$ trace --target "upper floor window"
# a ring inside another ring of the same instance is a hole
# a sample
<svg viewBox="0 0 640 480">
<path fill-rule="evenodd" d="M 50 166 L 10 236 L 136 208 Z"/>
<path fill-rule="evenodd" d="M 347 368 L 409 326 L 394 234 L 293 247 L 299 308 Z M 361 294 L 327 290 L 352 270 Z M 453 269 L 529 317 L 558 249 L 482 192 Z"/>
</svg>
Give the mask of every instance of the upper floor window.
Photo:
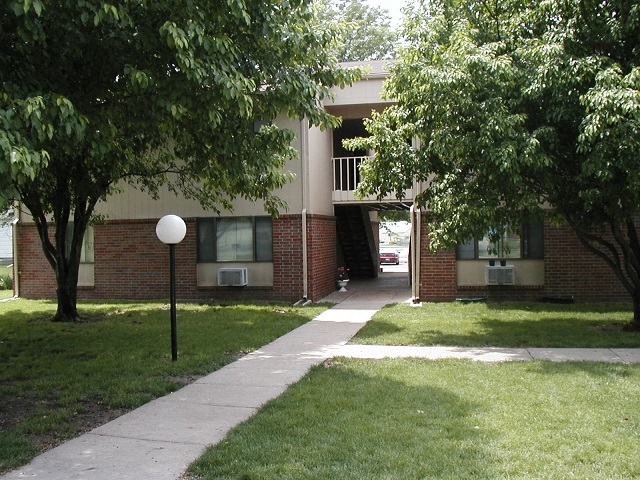
<svg viewBox="0 0 640 480">
<path fill-rule="evenodd" d="M 221 218 L 202 218 L 197 220 L 198 252 L 198 262 L 202 263 L 213 262 L 270 262 L 273 258 L 273 248 L 272 217 L 223 217 Z"/>
<path fill-rule="evenodd" d="M 497 241 L 493 241 L 496 236 L 493 231 L 490 239 L 489 232 L 481 238 L 477 238 L 457 245 L 456 252 L 457 259 L 484 259 L 509 258 L 540 259 L 544 258 L 543 231 L 543 220 L 533 220 L 525 223 L 522 228 L 520 235 L 506 231 L 497 235 Z"/>
</svg>

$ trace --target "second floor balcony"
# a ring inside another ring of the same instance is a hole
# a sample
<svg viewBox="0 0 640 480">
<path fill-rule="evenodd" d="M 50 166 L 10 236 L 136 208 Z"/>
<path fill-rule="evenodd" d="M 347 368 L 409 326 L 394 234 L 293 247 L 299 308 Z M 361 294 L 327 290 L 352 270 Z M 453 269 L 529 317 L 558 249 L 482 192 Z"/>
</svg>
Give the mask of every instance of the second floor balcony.
<svg viewBox="0 0 640 480">
<path fill-rule="evenodd" d="M 386 198 L 379 200 L 374 196 L 359 198 L 355 196 L 354 191 L 361 182 L 360 167 L 361 163 L 373 157 L 363 156 L 356 157 L 336 157 L 332 158 L 334 178 L 332 197 L 334 204 L 355 203 L 397 203 L 399 202 L 411 204 L 413 200 L 414 193 L 411 187 L 407 188 L 403 199 L 399 200 L 395 196 Z"/>
</svg>

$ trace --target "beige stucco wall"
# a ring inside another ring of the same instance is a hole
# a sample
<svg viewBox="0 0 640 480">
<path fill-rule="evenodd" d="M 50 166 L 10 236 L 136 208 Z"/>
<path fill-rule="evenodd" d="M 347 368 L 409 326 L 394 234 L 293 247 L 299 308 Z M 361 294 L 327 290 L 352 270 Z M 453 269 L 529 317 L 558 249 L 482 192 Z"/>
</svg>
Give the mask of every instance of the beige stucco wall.
<svg viewBox="0 0 640 480">
<path fill-rule="evenodd" d="M 333 186 L 332 143 L 332 138 L 331 131 L 327 130 L 323 131 L 316 127 L 312 127 L 308 132 L 309 136 L 308 148 L 309 156 L 309 175 L 308 180 L 309 202 L 307 208 L 309 213 L 328 215 L 333 215 L 333 207 L 331 195 Z"/>
<path fill-rule="evenodd" d="M 202 208 L 198 202 L 178 196 L 166 189 L 162 189 L 160 196 L 156 201 L 147 194 L 124 183 L 122 191 L 109 197 L 107 202 L 102 202 L 97 205 L 96 212 L 106 216 L 109 220 L 158 218 L 170 213 L 186 217 L 206 216 L 214 214 Z M 299 157 L 288 162 L 286 169 L 295 174 L 295 180 L 277 192 L 280 197 L 288 203 L 290 212 L 299 212 L 302 208 L 302 186 L 301 181 L 303 168 Z M 262 202 L 252 202 L 238 197 L 234 202 L 234 212 L 221 211 L 221 215 L 226 216 L 260 215 L 265 213 Z M 304 132 L 300 121 L 282 117 L 277 119 L 277 125 L 294 131 L 296 136 L 293 145 L 296 150 L 300 152 Z"/>
<path fill-rule="evenodd" d="M 506 264 L 515 266 L 515 285 L 526 286 L 540 286 L 544 285 L 544 260 L 509 259 Z M 485 284 L 485 268 L 488 264 L 488 260 L 462 260 L 456 262 L 457 276 L 457 285 L 461 287 L 464 286 L 480 286 Z"/>
<path fill-rule="evenodd" d="M 286 169 L 295 174 L 295 180 L 275 193 L 289 205 L 288 209 L 280 213 L 300 213 L 303 209 L 312 214 L 333 215 L 332 193 L 333 189 L 332 144 L 332 132 L 329 128 L 323 131 L 316 127 L 309 128 L 308 122 L 291 119 L 281 116 L 274 122 L 280 126 L 292 130 L 295 134 L 293 145 L 300 157 L 288 162 Z M 108 197 L 107 202 L 99 202 L 95 212 L 110 220 L 159 218 L 169 213 L 187 217 L 209 216 L 215 214 L 202 208 L 196 201 L 188 200 L 163 188 L 157 201 L 144 192 L 124 183 L 120 185 L 121 191 Z M 372 110 L 380 110 L 390 103 L 380 98 L 383 82 L 387 75 L 384 62 L 371 62 L 372 66 L 367 77 L 344 89 L 333 88 L 334 98 L 325 98 L 324 105 L 330 113 L 347 118 L 358 118 L 369 117 Z M 234 202 L 234 212 L 221 211 L 222 216 L 248 216 L 265 214 L 262 202 L 253 202 L 238 198 Z M 32 221 L 27 213 L 21 216 L 21 221 Z"/>
<path fill-rule="evenodd" d="M 197 263 L 197 285 L 201 287 L 206 286 L 218 286 L 217 274 L 219 268 L 247 268 L 248 272 L 248 284 L 254 287 L 259 286 L 273 286 L 273 263 L 237 262 L 220 262 L 218 263 Z"/>
</svg>

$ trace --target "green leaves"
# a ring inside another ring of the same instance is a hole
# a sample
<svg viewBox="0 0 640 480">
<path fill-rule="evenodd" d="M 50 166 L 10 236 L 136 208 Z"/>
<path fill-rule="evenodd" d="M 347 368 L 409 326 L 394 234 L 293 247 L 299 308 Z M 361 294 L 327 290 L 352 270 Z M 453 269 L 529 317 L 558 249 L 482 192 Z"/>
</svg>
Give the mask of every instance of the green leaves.
<svg viewBox="0 0 640 480">
<path fill-rule="evenodd" d="M 369 6 L 358 0 L 323 0 L 315 2 L 318 13 L 319 28 L 330 27 L 329 35 L 331 39 L 330 47 L 339 61 L 345 62 L 388 59 L 394 57 L 399 36 L 397 32 L 392 29 L 388 11 L 382 8 Z"/>
<path fill-rule="evenodd" d="M 640 209 L 638 174 L 640 170 L 638 57 L 628 53 L 640 51 L 639 10 L 623 0 L 581 8 L 581 3 L 550 0 L 541 4 L 522 0 L 482 3 L 443 0 L 412 5 L 406 25 L 407 42 L 386 86 L 385 96 L 397 99 L 398 105 L 373 118 L 366 128 L 372 135 L 365 143 L 376 150 L 376 158 L 364 170 L 363 192 L 384 196 L 415 180 L 423 181 L 424 192 L 416 200 L 429 211 L 432 247 L 450 248 L 472 229 L 482 230 L 508 219 L 518 219 L 519 212 L 539 210 L 542 199 L 550 202 L 561 211 L 577 213 L 592 226 L 635 215 Z M 419 150 L 405 153 L 393 146 L 402 142 L 408 132 L 419 141 Z"/>
<path fill-rule="evenodd" d="M 19 198 L 42 228 L 45 254 L 60 279 L 78 266 L 79 259 L 66 259 L 64 239 L 55 244 L 46 237 L 47 220 L 53 218 L 62 232 L 71 218 L 81 235 L 98 202 L 126 182 L 156 195 L 162 186 L 196 200 L 212 210 L 231 207 L 230 200 L 239 196 L 264 204 L 266 210 L 275 215 L 287 207 L 274 192 L 293 178 L 285 169 L 286 162 L 298 157 L 291 145 L 293 132 L 275 125 L 254 132 L 253 123 L 286 115 L 325 128 L 339 121 L 323 109 L 322 102 L 334 86 L 345 86 L 359 77 L 359 71 L 340 68 L 328 47 L 332 37 L 315 23 L 310 0 L 256 2 L 240 0 L 197 2 L 101 0 L 11 0 L 0 5 L 3 22 L 0 37 L 0 190 L 1 198 Z"/>
<path fill-rule="evenodd" d="M 40 16 L 44 8 L 44 6 L 41 0 L 12 0 L 9 5 L 13 12 L 17 16 L 21 16 L 29 14 L 31 12 L 35 13 L 36 16 Z"/>
</svg>

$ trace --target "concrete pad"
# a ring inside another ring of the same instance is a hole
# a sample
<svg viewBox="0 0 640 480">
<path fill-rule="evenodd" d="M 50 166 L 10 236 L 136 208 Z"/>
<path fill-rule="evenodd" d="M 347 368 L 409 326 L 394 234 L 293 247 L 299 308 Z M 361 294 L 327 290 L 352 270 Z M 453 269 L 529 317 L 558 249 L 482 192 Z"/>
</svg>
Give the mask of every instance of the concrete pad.
<svg viewBox="0 0 640 480">
<path fill-rule="evenodd" d="M 30 464 L 2 476 L 6 480 L 30 479 L 47 480 L 140 480 L 144 479 L 163 480 L 175 480 L 185 471 L 189 464 L 200 456 L 204 450 L 203 445 L 147 441 L 135 439 L 115 438 L 96 435 L 90 433 L 74 439 L 35 458 Z"/>
<path fill-rule="evenodd" d="M 559 349 L 547 348 L 527 348 L 533 359 L 539 360 L 558 361 L 585 361 L 608 362 L 622 362 L 622 358 L 609 349 L 594 349 L 572 348 L 563 348 Z"/>
<path fill-rule="evenodd" d="M 389 358 L 409 358 L 441 359 L 450 358 L 469 359 L 486 362 L 513 361 L 520 361 L 531 360 L 531 357 L 525 349 L 498 348 L 470 348 L 448 347 L 386 346 L 352 345 L 347 345 L 335 349 L 335 355 L 359 358 L 370 358 L 374 359 Z"/>
<path fill-rule="evenodd" d="M 174 402 L 158 399 L 93 430 L 92 434 L 114 437 L 121 437 L 133 439 L 197 444 L 202 446 L 215 443 L 222 439 L 229 429 L 245 420 L 255 413 L 256 408 L 217 406 L 183 402 Z"/>
<path fill-rule="evenodd" d="M 257 409 L 272 399 L 277 397 L 286 390 L 287 385 L 271 386 L 245 385 L 238 385 L 234 382 L 226 383 L 217 383 L 218 378 L 212 379 L 205 377 L 190 385 L 186 386 L 176 392 L 157 400 L 162 401 L 194 403 L 209 405 L 233 407 L 241 407 Z"/>
<path fill-rule="evenodd" d="M 373 308 L 370 302 L 364 302 L 360 308 L 354 308 L 355 306 L 350 303 L 348 307 L 339 305 L 327 310 L 308 323 L 321 322 L 357 323 L 366 323 L 378 311 Z M 344 312 L 348 309 L 348 313 Z"/>
<path fill-rule="evenodd" d="M 622 361 L 626 363 L 640 363 L 640 349 L 626 348 L 618 348 L 616 349 L 611 349 L 614 354 L 621 358 Z"/>
<path fill-rule="evenodd" d="M 312 366 L 319 363 L 319 359 L 314 357 L 303 358 L 297 356 L 288 358 L 275 357 L 262 359 L 258 358 L 251 359 L 246 357 L 234 363 L 229 365 L 220 371 L 220 378 L 223 383 L 232 383 L 242 386 L 254 386 L 258 385 L 273 386 L 278 386 L 289 385 L 295 382 L 305 375 Z"/>
<path fill-rule="evenodd" d="M 432 358 L 447 358 L 470 359 L 475 361 L 486 362 L 524 361 L 532 359 L 526 349 L 520 348 L 496 348 L 492 347 L 474 348 L 448 347 L 432 347 Z"/>
</svg>

